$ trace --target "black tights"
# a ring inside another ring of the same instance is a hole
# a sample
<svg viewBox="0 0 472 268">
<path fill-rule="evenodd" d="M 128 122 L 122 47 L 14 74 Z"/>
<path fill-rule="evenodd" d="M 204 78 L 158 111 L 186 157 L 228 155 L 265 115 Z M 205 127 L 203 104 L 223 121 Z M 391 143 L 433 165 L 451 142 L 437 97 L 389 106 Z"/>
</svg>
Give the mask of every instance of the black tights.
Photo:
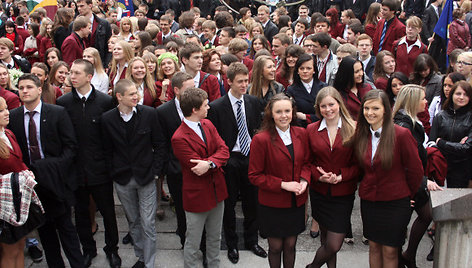
<svg viewBox="0 0 472 268">
<path fill-rule="evenodd" d="M 429 200 L 426 204 L 419 208 L 414 208 L 418 216 L 412 225 L 408 245 L 407 250 L 402 254 L 406 259 L 411 261 L 415 261 L 418 246 L 425 232 L 430 224 L 432 220 L 432 209 Z"/>
<path fill-rule="evenodd" d="M 268 256 L 270 268 L 281 268 L 281 256 L 283 251 L 283 268 L 294 268 L 296 249 L 297 236 L 289 236 L 291 237 L 279 238 L 268 238 L 269 250 Z"/>
<path fill-rule="evenodd" d="M 315 257 L 310 267 L 313 268 L 318 268 L 322 266 L 322 265 L 326 263 L 328 268 L 332 268 L 336 267 L 336 253 L 341 249 L 342 245 L 344 239 L 346 234 L 342 233 L 338 233 L 327 231 L 324 227 L 320 225 L 321 237 L 321 245 L 318 249 L 316 253 Z"/>
</svg>

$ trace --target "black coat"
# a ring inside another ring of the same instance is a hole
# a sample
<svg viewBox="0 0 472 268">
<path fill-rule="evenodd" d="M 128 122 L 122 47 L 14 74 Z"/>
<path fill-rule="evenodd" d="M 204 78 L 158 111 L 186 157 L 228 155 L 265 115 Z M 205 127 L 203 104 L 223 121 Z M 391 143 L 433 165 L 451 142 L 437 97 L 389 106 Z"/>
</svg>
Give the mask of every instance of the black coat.
<svg viewBox="0 0 472 268">
<path fill-rule="evenodd" d="M 229 98 L 228 94 L 210 103 L 210 107 L 208 117 L 216 128 L 219 134 L 229 149 L 231 151 L 236 143 L 239 131 L 236 118 Z M 260 126 L 262 120 L 261 115 L 262 107 L 261 109 L 261 104 L 258 98 L 251 95 L 245 95 L 243 96 L 247 128 L 251 139 L 256 133 Z"/>
<path fill-rule="evenodd" d="M 55 31 L 53 35 L 54 45 L 55 47 L 60 49 L 62 46 L 62 44 L 66 38 L 70 35 L 72 31 L 71 28 L 67 27 L 59 26 Z"/>
<path fill-rule="evenodd" d="M 181 120 L 176 107 L 175 98 L 161 105 L 156 109 L 157 111 L 158 117 L 164 138 L 165 139 L 166 157 L 164 164 L 164 169 L 163 173 L 165 174 L 178 175 L 182 173 L 181 168 L 179 161 L 175 156 L 172 149 L 171 143 L 171 139 L 176 130 L 178 129 L 181 124 L 182 120 Z"/>
<path fill-rule="evenodd" d="M 139 105 L 136 107 L 137 113 L 133 115 L 135 122 L 129 140 L 127 137 L 127 131 L 124 126 L 124 122 L 117 107 L 103 114 L 101 119 L 104 139 L 103 140 L 108 169 L 113 180 L 122 185 L 126 185 L 133 176 L 138 184 L 143 186 L 151 182 L 157 176 L 161 175 L 164 161 L 166 157 L 165 142 L 155 109 L 147 106 Z"/>
<path fill-rule="evenodd" d="M 413 123 L 410 116 L 406 115 L 403 110 L 399 110 L 394 117 L 394 123 L 405 128 L 409 129 L 413 136 L 417 142 L 418 152 L 423 165 L 423 169 L 426 169 L 427 159 L 427 153 L 425 148 L 423 144 L 425 139 L 425 132 L 423 126 L 417 122 Z"/>
<path fill-rule="evenodd" d="M 442 111 L 434 117 L 429 139 L 435 142 L 437 138 L 441 138 L 437 144 L 437 146 L 446 159 L 448 167 L 448 171 L 446 176 L 448 187 L 453 188 L 467 188 L 470 179 L 472 175 L 471 157 L 472 149 L 472 112 L 466 107 L 455 110 L 451 107 L 446 108 L 448 109 Z M 461 145 L 460 141 L 466 136 L 469 137 L 465 143 Z"/>
<path fill-rule="evenodd" d="M 94 14 L 94 19 L 98 24 L 97 28 L 95 32 L 95 43 L 94 47 L 99 51 L 102 62 L 103 63 L 105 68 L 106 68 L 105 63 L 107 60 L 107 54 L 109 54 L 108 49 L 108 41 L 112 34 L 110 24 L 106 20 L 99 18 L 95 15 Z"/>
<path fill-rule="evenodd" d="M 15 135 L 20 146 L 23 156 L 23 161 L 33 172 L 38 183 L 36 190 L 47 212 L 51 215 L 63 213 L 63 206 L 57 205 L 65 203 L 70 206 L 75 202 L 73 193 L 77 188 L 76 174 L 73 163 L 77 147 L 77 143 L 73 126 L 66 110 L 60 106 L 42 103 L 40 119 L 40 140 L 44 158 L 34 161 L 36 162 L 30 163 L 28 144 L 26 137 L 24 122 L 24 106 L 11 110 L 10 117 L 10 123 L 8 127 Z"/>
<path fill-rule="evenodd" d="M 278 34 L 279 30 L 277 26 L 269 19 L 269 20 L 266 25 L 264 29 L 264 34 L 266 38 L 267 38 L 270 43 L 272 43 L 272 40 L 275 35 Z"/>
<path fill-rule="evenodd" d="M 114 107 L 112 97 L 95 90 L 92 85 L 92 91 L 84 105 L 77 92 L 74 88 L 72 92 L 64 95 L 57 99 L 57 104 L 64 107 L 67 111 L 71 119 L 77 136 L 78 145 L 77 155 L 75 163 L 77 167 L 78 177 L 78 181 L 80 185 L 96 185 L 105 183 L 111 180 L 107 171 L 102 140 L 101 115 Z"/>
<path fill-rule="evenodd" d="M 422 39 L 423 43 L 428 44 L 428 43 L 427 39 L 431 37 L 433 35 L 433 31 L 436 24 L 439 18 L 439 17 L 436 13 L 433 6 L 432 8 L 431 4 L 429 7 L 425 9 L 422 17 L 423 21 L 423 28 L 420 34 L 420 35 Z M 439 5 L 438 10 L 439 16 L 441 13 L 442 9 L 441 5 L 440 7 Z"/>
<path fill-rule="evenodd" d="M 314 79 L 310 95 L 302 84 L 297 84 L 295 83 L 288 87 L 287 94 L 294 98 L 298 112 L 301 112 L 307 115 L 307 121 L 303 124 L 306 128 L 306 124 L 317 121 L 320 119 L 316 116 L 316 112 L 314 106 L 318 92 L 327 85 L 317 79 Z"/>
</svg>

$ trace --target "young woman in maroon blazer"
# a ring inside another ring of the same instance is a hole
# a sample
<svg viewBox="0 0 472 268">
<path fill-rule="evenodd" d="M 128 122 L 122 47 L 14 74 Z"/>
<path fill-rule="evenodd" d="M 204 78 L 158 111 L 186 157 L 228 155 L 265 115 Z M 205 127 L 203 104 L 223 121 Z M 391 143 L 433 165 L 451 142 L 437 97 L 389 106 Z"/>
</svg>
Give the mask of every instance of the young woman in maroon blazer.
<svg viewBox="0 0 472 268">
<path fill-rule="evenodd" d="M 311 171 L 312 182 L 310 186 L 310 198 L 313 216 L 320 226 L 322 244 L 318 249 L 313 261 L 307 268 L 321 267 L 325 263 L 330 267 L 336 267 L 336 254 L 341 248 L 343 240 L 350 229 L 350 220 L 358 181 L 360 176 L 358 166 L 355 160 L 352 148 L 345 145 L 355 132 L 355 122 L 351 118 L 339 92 L 334 87 L 325 87 L 318 93 L 315 104 L 316 113 L 321 120 L 311 124 L 307 128 L 312 159 Z"/>
<path fill-rule="evenodd" d="M 351 140 L 355 155 L 363 171 L 364 175 L 359 188 L 359 195 L 361 199 L 361 214 L 363 222 L 363 234 L 369 241 L 369 259 L 370 267 L 398 267 L 398 249 L 403 245 L 407 228 L 412 212 L 410 202 L 418 190 L 423 178 L 423 168 L 418 153 L 416 142 L 409 130 L 393 124 L 392 113 L 387 94 L 381 90 L 372 90 L 367 93 L 362 102 L 361 111 L 354 135 Z"/>
<path fill-rule="evenodd" d="M 161 103 L 156 92 L 156 85 L 154 80 L 152 76 L 149 72 L 147 65 L 144 59 L 140 57 L 134 57 L 130 62 L 129 60 L 128 67 L 126 73 L 126 78 L 135 83 L 136 87 L 138 88 L 138 92 L 140 96 L 139 104 L 140 104 L 152 107 L 158 107 Z"/>
<path fill-rule="evenodd" d="M 127 41 L 122 40 L 117 42 L 114 46 L 112 51 L 112 55 L 111 66 L 108 72 L 110 85 L 110 89 L 113 90 L 115 84 L 121 79 L 125 79 L 126 71 L 128 66 L 128 62 L 134 57 L 133 50 L 131 46 Z"/>
<path fill-rule="evenodd" d="M 308 139 L 305 129 L 295 126 L 296 111 L 293 99 L 283 94 L 276 94 L 269 102 L 265 110 L 261 131 L 253 137 L 251 144 L 251 150 L 249 162 L 249 179 L 258 189 L 259 208 L 258 213 L 261 236 L 268 238 L 269 246 L 269 267 L 281 267 L 281 256 L 283 251 L 283 261 L 284 267 L 294 267 L 295 259 L 295 247 L 298 234 L 305 230 L 305 203 L 307 199 L 306 189 L 310 181 L 310 171 Z"/>
<path fill-rule="evenodd" d="M 5 127 L 9 124 L 9 111 L 5 99 L 0 96 L 0 174 L 3 175 L 12 172 L 19 172 L 28 169 L 22 160 L 22 153 L 20 148 L 13 133 Z M 11 267 L 15 268 L 24 267 L 24 256 L 25 238 L 23 237 L 13 244 L 0 243 L 0 252 L 2 256 L 0 260 L 0 267 Z"/>
<path fill-rule="evenodd" d="M 384 50 L 377 54 L 373 73 L 374 83 L 377 89 L 385 90 L 387 86 L 388 79 L 395 71 L 396 63 L 394 55 L 390 51 Z"/>
</svg>

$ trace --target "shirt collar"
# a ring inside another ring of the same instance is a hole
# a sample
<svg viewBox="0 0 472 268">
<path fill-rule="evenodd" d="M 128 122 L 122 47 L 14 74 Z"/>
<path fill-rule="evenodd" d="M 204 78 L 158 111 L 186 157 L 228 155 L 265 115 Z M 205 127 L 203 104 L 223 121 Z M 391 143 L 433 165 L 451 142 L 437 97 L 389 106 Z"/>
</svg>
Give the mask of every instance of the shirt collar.
<svg viewBox="0 0 472 268">
<path fill-rule="evenodd" d="M 38 105 L 37 105 L 33 111 L 35 111 L 39 114 L 41 114 L 42 102 L 41 100 Z M 27 109 L 24 105 L 24 114 L 26 114 L 28 112 L 30 111 L 28 110 Z"/>
<path fill-rule="evenodd" d="M 189 120 L 184 117 L 183 121 L 191 128 L 195 130 L 196 129 L 198 129 L 198 124 L 201 122 L 197 122 L 191 121 Z"/>
<path fill-rule="evenodd" d="M 308 83 L 306 83 L 302 81 L 302 83 L 307 90 L 310 91 L 311 91 L 312 87 L 313 87 L 313 83 L 314 79 L 313 79 Z"/>
<path fill-rule="evenodd" d="M 280 130 L 276 125 L 276 129 L 280 137 L 281 136 L 286 136 L 290 137 L 290 126 L 288 127 L 286 131 L 284 131 Z"/>
<path fill-rule="evenodd" d="M 128 113 L 129 114 L 124 113 L 119 110 L 120 116 L 123 116 L 121 117 L 125 116 L 129 116 L 131 114 Z M 134 108 L 133 106 L 132 111 L 131 113 L 137 113 L 137 110 L 135 106 Z"/>
<path fill-rule="evenodd" d="M 85 95 L 82 95 L 77 89 L 76 91 L 80 99 L 83 99 L 81 98 L 85 97 L 87 101 L 92 91 L 92 87 Z"/>
<path fill-rule="evenodd" d="M 326 120 L 324 117 L 321 121 L 320 125 L 318 129 L 318 131 L 322 131 L 323 129 L 327 128 L 327 125 Z M 338 119 L 337 127 L 339 130 L 342 126 L 342 122 L 341 118 Z"/>
<path fill-rule="evenodd" d="M 408 43 L 406 41 L 406 37 L 407 36 L 403 37 L 400 41 L 398 45 L 405 44 L 406 44 L 407 48 L 408 47 Z M 422 47 L 421 46 L 421 42 L 418 37 L 417 39 L 413 45 L 412 46 Z"/>
<path fill-rule="evenodd" d="M 375 137 L 375 134 L 376 132 L 380 134 L 382 133 L 382 128 L 381 126 L 378 130 L 374 131 L 371 126 L 370 128 L 369 126 L 369 129 L 371 133 L 373 140 L 374 138 L 378 139 L 380 138 Z"/>
<path fill-rule="evenodd" d="M 199 87 L 200 79 L 200 71 L 198 71 L 196 75 L 193 79 L 194 81 L 195 87 Z"/>
<path fill-rule="evenodd" d="M 234 96 L 232 94 L 230 89 L 228 96 L 231 104 L 233 107 L 238 100 L 243 100 L 243 96 L 240 97 L 242 98 L 238 99 Z"/>
</svg>

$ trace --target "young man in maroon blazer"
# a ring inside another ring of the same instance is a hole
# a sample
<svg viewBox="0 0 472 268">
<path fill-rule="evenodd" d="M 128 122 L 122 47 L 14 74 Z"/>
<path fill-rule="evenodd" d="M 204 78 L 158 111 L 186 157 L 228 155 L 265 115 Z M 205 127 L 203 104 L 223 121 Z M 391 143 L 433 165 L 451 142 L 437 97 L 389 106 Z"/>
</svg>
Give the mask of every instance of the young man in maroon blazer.
<svg viewBox="0 0 472 268">
<path fill-rule="evenodd" d="M 202 66 L 203 62 L 202 48 L 198 45 L 193 43 L 186 43 L 184 47 L 179 52 L 181 61 L 184 66 L 185 72 L 189 73 L 194 79 L 195 87 L 200 88 L 206 92 L 208 96 L 210 102 L 217 99 L 221 97 L 220 88 L 217 77 L 201 71 Z M 173 91 L 169 91 L 168 94 L 168 100 L 171 100 L 174 96 Z"/>
<path fill-rule="evenodd" d="M 160 26 L 162 30 L 157 34 L 156 39 L 158 45 L 162 45 L 165 39 L 171 37 L 172 35 L 171 26 L 172 20 L 168 15 L 164 15 L 160 18 L 159 23 L 160 21 Z"/>
<path fill-rule="evenodd" d="M 86 48 L 86 44 L 84 40 L 91 32 L 91 23 L 84 17 L 78 17 L 73 24 L 73 31 L 64 41 L 62 45 L 61 49 L 63 56 L 63 60 L 70 66 L 72 65 L 73 61 L 77 59 L 82 58 L 83 54 L 83 50 Z"/>
<path fill-rule="evenodd" d="M 405 25 L 396 18 L 395 13 L 398 8 L 398 4 L 396 0 L 384 0 L 382 3 L 381 14 L 382 18 L 377 25 L 373 40 L 373 51 L 375 55 L 382 50 L 387 50 L 393 53 L 393 42 L 397 40 L 405 35 Z"/>
<path fill-rule="evenodd" d="M 224 175 L 222 169 L 229 157 L 229 150 L 211 122 L 206 119 L 209 107 L 208 102 L 208 97 L 205 91 L 197 88 L 189 88 L 180 95 L 180 105 L 184 118 L 181 125 L 174 134 L 171 141 L 174 154 L 181 164 L 183 184 L 182 188 L 183 206 L 186 215 L 187 225 L 186 238 L 184 248 L 184 267 L 197 267 L 197 252 L 200 245 L 203 229 L 206 229 L 206 259 L 209 267 L 219 267 L 219 253 L 224 206 L 224 201 L 228 196 Z"/>
</svg>

